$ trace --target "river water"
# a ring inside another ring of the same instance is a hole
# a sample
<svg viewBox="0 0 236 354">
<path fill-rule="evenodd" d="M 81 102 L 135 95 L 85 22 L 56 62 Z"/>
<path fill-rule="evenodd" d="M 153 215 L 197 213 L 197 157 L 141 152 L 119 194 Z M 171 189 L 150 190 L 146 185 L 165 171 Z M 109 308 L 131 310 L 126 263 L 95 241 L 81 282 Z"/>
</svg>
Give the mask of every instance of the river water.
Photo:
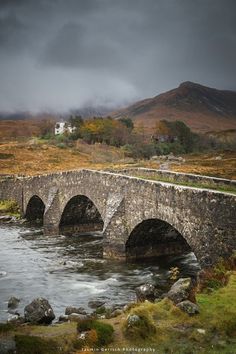
<svg viewBox="0 0 236 354">
<path fill-rule="evenodd" d="M 54 310 L 56 317 L 64 313 L 66 306 L 84 307 L 88 311 L 88 300 L 104 300 L 108 306 L 112 304 L 124 304 L 135 300 L 135 287 L 147 282 L 155 283 L 164 288 L 168 281 L 170 275 L 169 271 L 170 267 L 177 266 L 180 271 L 180 276 L 195 276 L 199 268 L 196 259 L 192 253 L 186 254 L 179 258 L 175 257 L 168 260 L 159 260 L 154 263 L 130 264 L 112 260 L 106 260 L 102 258 L 102 237 L 97 233 L 75 236 L 56 236 L 45 237 L 40 228 L 18 225 L 0 224 L 0 322 L 8 319 L 7 305 L 8 299 L 12 296 L 20 297 L 21 301 L 18 310 L 23 315 L 23 308 L 35 298 L 41 296 L 47 298 Z"/>
</svg>

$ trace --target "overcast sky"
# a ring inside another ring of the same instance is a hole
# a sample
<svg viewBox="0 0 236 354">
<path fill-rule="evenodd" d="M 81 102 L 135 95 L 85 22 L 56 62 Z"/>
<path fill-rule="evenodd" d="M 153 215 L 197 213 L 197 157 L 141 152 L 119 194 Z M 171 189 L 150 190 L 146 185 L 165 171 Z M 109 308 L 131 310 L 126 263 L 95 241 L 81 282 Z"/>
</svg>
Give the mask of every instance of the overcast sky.
<svg viewBox="0 0 236 354">
<path fill-rule="evenodd" d="M 36 112 L 43 110 L 65 111 L 88 105 L 123 105 L 136 99 L 150 97 L 177 86 L 184 81 L 193 81 L 213 87 L 236 90 L 236 64 L 236 0 L 0 0 L 0 111 L 29 110 Z"/>
</svg>

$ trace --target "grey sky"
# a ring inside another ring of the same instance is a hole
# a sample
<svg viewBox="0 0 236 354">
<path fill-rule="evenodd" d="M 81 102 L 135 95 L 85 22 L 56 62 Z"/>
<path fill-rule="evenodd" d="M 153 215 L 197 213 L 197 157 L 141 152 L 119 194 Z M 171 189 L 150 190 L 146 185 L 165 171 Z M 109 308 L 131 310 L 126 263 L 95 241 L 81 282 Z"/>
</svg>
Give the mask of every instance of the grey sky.
<svg viewBox="0 0 236 354">
<path fill-rule="evenodd" d="M 101 105 L 122 105 L 136 99 L 148 97 L 178 86 L 180 82 L 188 80 L 219 88 L 236 90 L 236 23 L 235 19 L 236 7 L 236 0 L 0 0 L 0 111 L 29 110 L 36 112 L 42 110 L 64 111 L 81 107 L 88 104 Z"/>
</svg>

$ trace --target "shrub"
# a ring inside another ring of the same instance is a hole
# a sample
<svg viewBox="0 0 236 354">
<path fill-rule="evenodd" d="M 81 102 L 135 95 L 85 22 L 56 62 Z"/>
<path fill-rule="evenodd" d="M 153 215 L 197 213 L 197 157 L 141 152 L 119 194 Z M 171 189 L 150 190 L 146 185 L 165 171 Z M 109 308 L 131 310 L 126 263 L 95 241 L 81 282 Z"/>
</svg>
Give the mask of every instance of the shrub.
<svg viewBox="0 0 236 354">
<path fill-rule="evenodd" d="M 124 333 L 126 337 L 133 339 L 139 339 L 137 338 L 145 339 L 149 337 L 154 334 L 155 334 L 156 330 L 156 329 L 151 319 L 147 316 L 143 314 L 139 313 L 138 314 L 139 320 L 131 324 L 129 322 L 129 317 L 127 320 L 124 327 Z"/>
<path fill-rule="evenodd" d="M 102 307 L 98 307 L 95 312 L 97 313 L 95 314 L 97 314 L 100 315 L 98 314 L 102 315 L 106 313 L 106 307 L 104 306 L 100 306 Z"/>
<path fill-rule="evenodd" d="M 66 148 L 66 144 L 64 143 L 58 143 L 56 146 L 62 149 L 65 149 Z"/>
<path fill-rule="evenodd" d="M 109 324 L 96 321 L 94 321 L 94 325 L 92 329 L 95 329 L 97 333 L 98 338 L 97 341 L 97 345 L 99 346 L 103 346 L 108 344 L 112 342 L 113 338 L 113 334 L 114 330 L 112 326 Z"/>
<path fill-rule="evenodd" d="M 231 257 L 227 260 L 221 259 L 218 262 L 214 267 L 209 268 L 205 270 L 200 274 L 199 291 L 202 291 L 212 289 L 218 289 L 224 286 L 228 283 L 230 272 L 230 270 L 234 270 L 236 266 L 236 260 L 235 253 L 233 253 Z"/>
<path fill-rule="evenodd" d="M 112 342 L 114 329 L 113 328 L 110 324 L 105 323 L 90 319 L 85 319 L 87 320 L 82 320 L 78 322 L 77 327 L 78 332 L 88 332 L 89 330 L 90 334 L 88 336 L 89 339 L 91 337 L 95 338 L 95 333 L 91 331 L 93 330 L 97 331 L 96 332 L 97 338 L 95 343 L 94 344 L 98 346 L 98 347 L 106 345 Z M 85 345 L 89 344 L 86 340 L 82 343 Z M 94 335 L 92 336 L 91 332 Z M 81 344 L 81 339 L 80 342 Z"/>
</svg>

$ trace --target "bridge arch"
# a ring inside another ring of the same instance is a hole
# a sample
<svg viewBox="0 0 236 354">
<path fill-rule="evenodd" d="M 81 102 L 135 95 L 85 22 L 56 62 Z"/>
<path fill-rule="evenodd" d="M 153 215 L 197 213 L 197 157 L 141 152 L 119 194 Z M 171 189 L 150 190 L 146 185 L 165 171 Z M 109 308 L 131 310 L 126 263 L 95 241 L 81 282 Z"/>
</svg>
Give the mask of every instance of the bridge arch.
<svg viewBox="0 0 236 354">
<path fill-rule="evenodd" d="M 69 235 L 82 233 L 96 231 L 103 231 L 104 222 L 101 214 L 96 205 L 90 198 L 82 194 L 78 194 L 71 197 L 67 202 L 62 212 L 59 225 L 59 232 L 66 235 Z"/>
<path fill-rule="evenodd" d="M 125 245 L 126 259 L 129 260 L 136 260 L 153 259 L 162 256 L 172 255 L 176 255 L 191 251 L 191 248 L 185 237 L 173 226 L 168 222 L 158 218 L 151 218 L 149 219 L 145 219 L 137 224 L 132 230 L 128 237 Z"/>
<path fill-rule="evenodd" d="M 45 211 L 45 204 L 41 198 L 37 195 L 33 195 L 28 201 L 25 213 L 25 218 L 29 221 L 36 221 L 42 224 L 43 224 L 44 215 Z"/>
</svg>

